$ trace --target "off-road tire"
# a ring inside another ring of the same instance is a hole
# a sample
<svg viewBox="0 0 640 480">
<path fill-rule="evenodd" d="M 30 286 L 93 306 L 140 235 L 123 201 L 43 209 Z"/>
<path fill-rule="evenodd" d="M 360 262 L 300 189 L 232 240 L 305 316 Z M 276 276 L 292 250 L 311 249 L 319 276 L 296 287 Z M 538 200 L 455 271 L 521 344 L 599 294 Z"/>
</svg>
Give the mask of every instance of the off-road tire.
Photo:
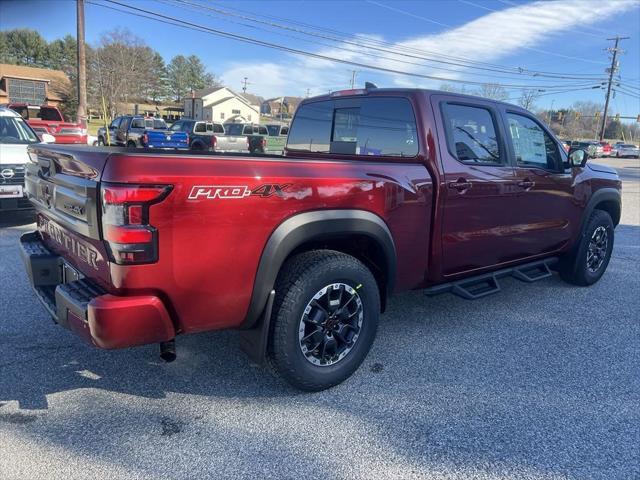
<svg viewBox="0 0 640 480">
<path fill-rule="evenodd" d="M 592 212 L 588 221 L 571 254 L 562 259 L 560 266 L 560 274 L 563 279 L 569 283 L 581 286 L 588 286 L 597 282 L 605 272 L 610 260 L 614 242 L 614 227 L 613 222 L 609 214 L 605 211 L 596 209 Z M 605 229 L 607 236 L 607 243 L 604 257 L 598 268 L 593 272 L 588 268 L 587 259 L 590 243 L 595 233 L 600 227 Z"/>
<path fill-rule="evenodd" d="M 268 355 L 269 364 L 274 371 L 294 387 L 307 391 L 320 391 L 339 384 L 353 374 L 365 358 L 375 338 L 380 310 L 380 295 L 376 281 L 367 267 L 354 257 L 340 252 L 329 250 L 315 250 L 297 255 L 286 262 L 278 276 L 275 288 L 276 293 L 271 321 Z M 335 283 L 343 283 L 356 290 L 362 304 L 363 319 L 359 335 L 351 350 L 341 359 L 331 365 L 315 365 L 306 359 L 301 349 L 299 334 L 300 323 L 307 305 L 314 295 L 326 286 Z"/>
</svg>

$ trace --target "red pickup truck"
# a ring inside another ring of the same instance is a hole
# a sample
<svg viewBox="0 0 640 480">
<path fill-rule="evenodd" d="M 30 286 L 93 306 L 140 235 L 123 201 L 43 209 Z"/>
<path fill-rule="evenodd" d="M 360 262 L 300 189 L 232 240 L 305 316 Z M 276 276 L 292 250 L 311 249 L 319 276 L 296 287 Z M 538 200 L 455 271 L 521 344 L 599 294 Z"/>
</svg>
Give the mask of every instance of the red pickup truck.
<svg viewBox="0 0 640 480">
<path fill-rule="evenodd" d="M 109 349 L 159 342 L 162 358 L 175 359 L 174 337 L 180 334 L 227 328 L 241 329 L 241 346 L 257 361 L 267 360 L 283 378 L 300 389 L 321 390 L 343 381 L 359 367 L 374 341 L 379 317 L 391 293 L 422 288 L 428 294 L 449 292 L 472 300 L 499 291 L 499 279 L 508 275 L 529 283 L 550 276 L 553 268 L 574 285 L 589 285 L 597 281 L 607 268 L 621 211 L 621 183 L 614 169 L 589 163 L 583 149 L 567 154 L 553 134 L 530 113 L 516 106 L 470 96 L 435 91 L 366 88 L 303 100 L 294 116 L 284 156 L 205 153 L 178 153 L 33 145 L 30 149 L 31 161 L 26 170 L 26 192 L 38 211 L 37 230 L 21 237 L 23 259 L 35 291 L 56 321 L 96 346 Z"/>
<path fill-rule="evenodd" d="M 40 106 L 29 105 L 24 103 L 13 103 L 6 106 L 20 114 L 38 134 L 47 133 L 55 136 L 55 143 L 62 144 L 87 144 L 87 130 L 80 124 L 65 121 L 63 116 L 57 107 L 44 105 Z"/>
</svg>

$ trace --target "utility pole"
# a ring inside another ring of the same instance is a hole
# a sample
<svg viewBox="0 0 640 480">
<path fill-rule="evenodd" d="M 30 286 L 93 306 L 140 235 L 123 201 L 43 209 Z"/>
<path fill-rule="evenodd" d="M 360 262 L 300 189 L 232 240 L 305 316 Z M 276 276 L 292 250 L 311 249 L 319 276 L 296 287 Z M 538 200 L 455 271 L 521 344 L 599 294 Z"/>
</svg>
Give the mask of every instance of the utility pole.
<svg viewBox="0 0 640 480">
<path fill-rule="evenodd" d="M 606 39 L 609 41 L 615 41 L 613 48 L 608 48 L 607 50 L 613 53 L 611 66 L 608 70 L 609 73 L 607 90 L 603 115 L 602 124 L 599 137 L 599 141 L 603 141 L 606 126 L 608 110 L 614 73 L 618 70 L 617 58 L 618 52 L 622 52 L 618 47 L 620 40 L 629 39 L 629 37 L 623 37 L 618 36 Z"/>
<path fill-rule="evenodd" d="M 356 70 L 352 70 L 351 83 L 351 89 L 354 89 L 357 72 Z"/>
<path fill-rule="evenodd" d="M 248 77 L 244 77 L 244 79 L 242 83 L 243 84 L 243 88 L 242 86 L 243 93 L 246 93 L 247 87 L 248 81 L 247 83 Z"/>
<path fill-rule="evenodd" d="M 78 97 L 77 120 L 85 129 L 87 125 L 87 101 L 86 78 L 85 36 L 84 0 L 77 0 L 77 93 Z"/>
</svg>

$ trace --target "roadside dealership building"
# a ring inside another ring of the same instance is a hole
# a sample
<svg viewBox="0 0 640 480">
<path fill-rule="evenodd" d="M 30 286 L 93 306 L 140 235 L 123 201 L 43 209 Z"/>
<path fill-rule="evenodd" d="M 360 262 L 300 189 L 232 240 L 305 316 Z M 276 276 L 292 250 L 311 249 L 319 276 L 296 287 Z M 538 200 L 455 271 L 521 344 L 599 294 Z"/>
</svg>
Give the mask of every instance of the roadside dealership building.
<svg viewBox="0 0 640 480">
<path fill-rule="evenodd" d="M 57 70 L 6 64 L 0 64 L 0 104 L 9 103 L 26 103 L 34 105 L 47 105 L 59 107 L 70 90 L 70 81 L 64 72 Z"/>
</svg>

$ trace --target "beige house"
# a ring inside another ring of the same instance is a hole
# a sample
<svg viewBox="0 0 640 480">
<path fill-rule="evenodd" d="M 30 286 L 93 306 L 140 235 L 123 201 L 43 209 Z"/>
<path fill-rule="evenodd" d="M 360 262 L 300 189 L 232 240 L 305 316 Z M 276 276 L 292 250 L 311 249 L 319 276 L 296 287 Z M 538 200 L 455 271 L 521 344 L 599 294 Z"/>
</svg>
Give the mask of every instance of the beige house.
<svg viewBox="0 0 640 480">
<path fill-rule="evenodd" d="M 184 117 L 187 118 L 224 123 L 259 123 L 260 117 L 260 109 L 259 105 L 253 105 L 245 98 L 226 87 L 215 87 L 196 91 L 191 95 L 184 99 Z"/>
</svg>

